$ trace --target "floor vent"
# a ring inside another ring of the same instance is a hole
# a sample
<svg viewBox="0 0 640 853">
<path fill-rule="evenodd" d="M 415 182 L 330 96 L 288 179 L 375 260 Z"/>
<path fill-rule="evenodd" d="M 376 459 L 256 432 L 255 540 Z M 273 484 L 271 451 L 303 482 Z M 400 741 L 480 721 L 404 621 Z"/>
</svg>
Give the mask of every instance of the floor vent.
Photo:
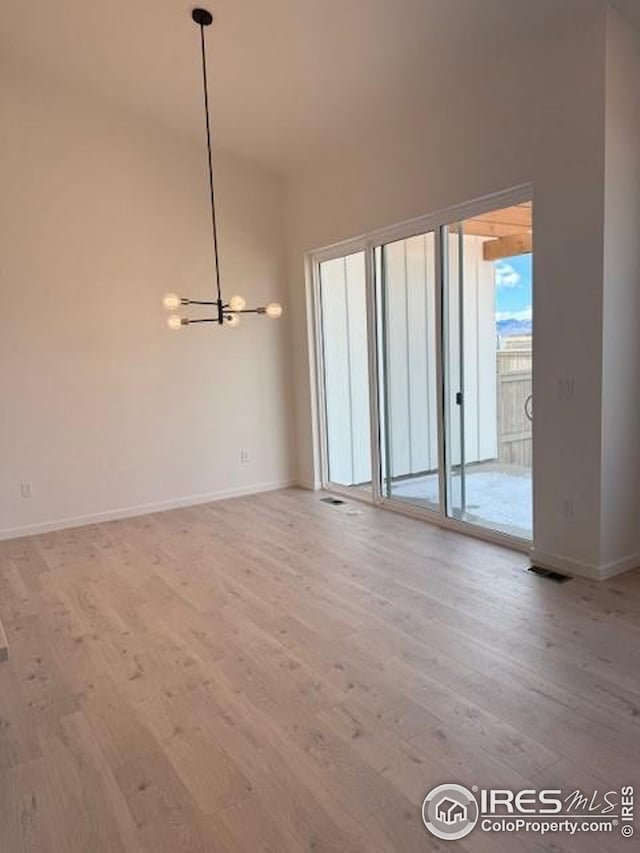
<svg viewBox="0 0 640 853">
<path fill-rule="evenodd" d="M 527 571 L 557 583 L 564 583 L 569 581 L 573 578 L 555 571 L 536 566 L 532 566 L 527 569 Z"/>
<path fill-rule="evenodd" d="M 331 497 L 320 498 L 322 502 L 329 504 L 333 506 L 345 504 L 345 501 L 337 498 Z"/>
</svg>

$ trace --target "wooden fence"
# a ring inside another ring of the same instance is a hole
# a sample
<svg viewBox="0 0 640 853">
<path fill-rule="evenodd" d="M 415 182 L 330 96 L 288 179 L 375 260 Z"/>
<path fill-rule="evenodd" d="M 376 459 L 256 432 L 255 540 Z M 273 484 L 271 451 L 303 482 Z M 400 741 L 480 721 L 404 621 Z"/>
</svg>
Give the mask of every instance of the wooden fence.
<svg viewBox="0 0 640 853">
<path fill-rule="evenodd" d="M 532 415 L 532 349 L 505 349 L 497 352 L 498 442 L 499 461 L 506 464 L 527 467 L 532 467 L 532 423 L 530 419 Z"/>
</svg>

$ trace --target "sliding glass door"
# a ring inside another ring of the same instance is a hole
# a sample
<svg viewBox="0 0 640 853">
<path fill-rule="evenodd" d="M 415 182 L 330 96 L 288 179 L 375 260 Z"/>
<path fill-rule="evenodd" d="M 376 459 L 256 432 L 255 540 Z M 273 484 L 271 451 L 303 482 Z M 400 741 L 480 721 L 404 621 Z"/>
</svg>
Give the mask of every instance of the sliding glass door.
<svg viewBox="0 0 640 853">
<path fill-rule="evenodd" d="M 465 216 L 454 222 L 450 215 L 425 218 L 423 229 L 413 225 L 374 234 L 350 245 L 358 249 L 325 251 L 315 264 L 319 393 L 325 486 L 436 519 L 443 526 L 471 525 L 521 540 L 532 539 L 533 326 L 532 321 L 532 205 L 523 192 L 506 194 L 503 206 L 482 203 L 465 206 Z"/>
<path fill-rule="evenodd" d="M 328 484 L 369 492 L 371 488 L 371 453 L 370 430 L 367 305 L 366 294 L 365 253 L 361 251 L 330 259 L 319 264 L 318 274 L 321 335 L 322 395 L 324 403 L 325 475 Z"/>
<path fill-rule="evenodd" d="M 532 365 L 533 343 L 532 306 L 532 234 L 531 203 L 524 203 L 479 215 L 448 227 L 445 232 L 444 337 L 447 479 L 447 516 L 520 538 L 531 539 L 533 529 L 532 506 Z"/>
<path fill-rule="evenodd" d="M 382 452 L 382 493 L 384 497 L 434 511 L 439 509 L 440 501 L 438 432 L 439 426 L 438 406 L 436 284 L 436 233 L 430 232 L 385 244 L 376 248 L 376 268 L 379 298 L 379 381 L 381 390 Z"/>
</svg>

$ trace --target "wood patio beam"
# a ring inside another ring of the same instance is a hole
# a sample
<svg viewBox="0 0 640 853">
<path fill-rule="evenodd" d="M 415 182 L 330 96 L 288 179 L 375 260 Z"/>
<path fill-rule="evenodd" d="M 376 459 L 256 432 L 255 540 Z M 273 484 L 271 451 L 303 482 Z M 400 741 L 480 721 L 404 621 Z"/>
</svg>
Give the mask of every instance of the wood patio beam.
<svg viewBox="0 0 640 853">
<path fill-rule="evenodd" d="M 531 232 L 525 232 L 487 241 L 483 245 L 483 257 L 485 261 L 494 261 L 518 255 L 531 253 L 533 249 L 533 240 Z"/>
</svg>

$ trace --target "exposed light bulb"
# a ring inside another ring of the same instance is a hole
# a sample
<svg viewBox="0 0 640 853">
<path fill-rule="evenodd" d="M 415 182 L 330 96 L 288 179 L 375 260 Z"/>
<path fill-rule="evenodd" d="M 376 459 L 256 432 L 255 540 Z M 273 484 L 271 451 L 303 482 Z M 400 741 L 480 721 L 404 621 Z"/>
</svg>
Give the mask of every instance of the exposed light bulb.
<svg viewBox="0 0 640 853">
<path fill-rule="evenodd" d="M 283 308 L 281 304 L 274 302 L 267 304 L 265 311 L 267 316 L 272 319 L 277 319 L 281 317 L 283 312 Z"/>
<path fill-rule="evenodd" d="M 225 324 L 231 327 L 236 327 L 240 324 L 241 320 L 240 315 L 233 313 L 225 315 Z"/>
<path fill-rule="evenodd" d="M 167 310 L 171 311 L 175 311 L 181 304 L 181 298 L 177 294 L 173 293 L 166 293 L 163 298 L 163 305 Z"/>
<path fill-rule="evenodd" d="M 173 314 L 173 315 L 168 316 L 166 321 L 169 329 L 174 330 L 179 330 L 182 326 L 187 324 L 188 320 L 177 315 Z"/>
<path fill-rule="evenodd" d="M 246 306 L 246 300 L 242 296 L 238 295 L 234 295 L 230 300 L 229 304 L 229 308 L 234 312 L 238 312 L 243 310 Z"/>
</svg>

